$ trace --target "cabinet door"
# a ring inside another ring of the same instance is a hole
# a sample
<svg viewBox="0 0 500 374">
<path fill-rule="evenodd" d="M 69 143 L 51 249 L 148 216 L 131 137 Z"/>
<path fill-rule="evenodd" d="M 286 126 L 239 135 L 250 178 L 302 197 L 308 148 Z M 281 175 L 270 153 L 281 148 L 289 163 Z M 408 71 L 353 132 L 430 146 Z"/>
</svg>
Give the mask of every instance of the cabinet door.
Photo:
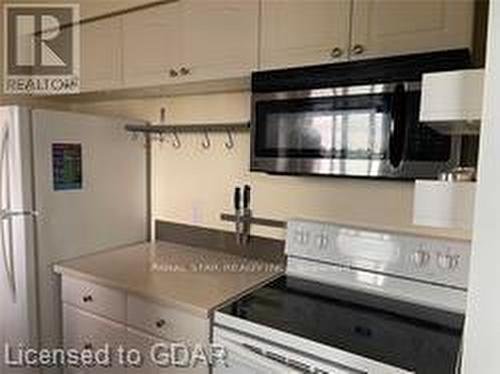
<svg viewBox="0 0 500 374">
<path fill-rule="evenodd" d="M 162 367 L 160 364 L 165 356 L 163 355 L 169 351 L 162 350 L 163 347 L 168 347 L 172 342 L 160 339 L 132 328 L 127 328 L 127 349 L 130 350 L 134 349 L 138 351 L 143 359 L 140 367 L 128 367 L 125 374 L 208 374 L 209 370 L 207 366 L 200 366 L 195 368 L 191 367 L 176 367 L 170 366 Z M 152 357 L 157 353 L 159 353 L 163 356 L 156 356 L 159 358 L 154 361 Z"/>
<path fill-rule="evenodd" d="M 86 368 L 84 371 L 91 374 L 121 374 L 124 369 L 118 362 L 116 351 L 119 346 L 125 347 L 126 340 L 125 339 L 126 330 L 125 326 L 91 314 L 64 303 L 63 308 L 63 336 L 65 349 L 75 349 L 79 351 L 86 349 L 97 350 L 109 345 L 110 351 L 115 353 L 112 357 L 112 366 L 107 368 L 103 367 Z M 72 373 L 80 373 L 82 371 L 75 369 L 70 370 L 65 370 L 65 372 Z"/>
<path fill-rule="evenodd" d="M 109 0 L 105 1 L 101 0 L 81 0 L 79 1 L 75 1 L 75 3 L 79 3 L 80 7 L 80 19 L 86 19 L 96 17 L 115 12 L 123 11 L 132 8 L 146 5 L 152 2 L 152 0 Z"/>
<path fill-rule="evenodd" d="M 312 1 L 294 0 L 262 0 L 261 13 L 260 69 L 268 69 L 346 61 L 349 44 L 351 0 L 316 0 Z"/>
<path fill-rule="evenodd" d="M 472 43 L 474 7 L 473 0 L 354 0 L 352 24 L 351 58 L 355 59 L 432 51 L 461 48 L 470 48 Z"/>
<path fill-rule="evenodd" d="M 250 76 L 251 72 L 257 68 L 258 62 L 258 52 L 259 0 L 182 0 L 183 36 L 183 69 L 181 70 L 182 80 L 195 81 L 214 79 Z"/>
<path fill-rule="evenodd" d="M 152 352 L 157 344 L 168 344 L 168 343 L 150 335 L 141 332 L 137 330 L 128 328 L 127 331 L 127 350 L 137 350 L 140 354 L 142 358 L 142 364 L 138 367 L 128 367 L 125 374 L 159 374 L 168 373 L 167 368 L 162 368 L 153 361 L 151 357 Z"/>
<path fill-rule="evenodd" d="M 81 90 L 86 92 L 99 90 L 116 89 L 122 87 L 122 59 L 121 38 L 122 28 L 121 19 L 117 17 L 84 24 L 80 25 L 80 37 L 81 43 L 80 53 L 81 57 L 80 60 Z"/>
<path fill-rule="evenodd" d="M 124 81 L 126 87 L 132 87 L 151 86 L 170 83 L 175 80 L 180 63 L 181 47 L 181 36 L 180 3 L 177 2 L 154 7 L 140 11 L 134 12 L 123 16 L 123 37 Z"/>
</svg>

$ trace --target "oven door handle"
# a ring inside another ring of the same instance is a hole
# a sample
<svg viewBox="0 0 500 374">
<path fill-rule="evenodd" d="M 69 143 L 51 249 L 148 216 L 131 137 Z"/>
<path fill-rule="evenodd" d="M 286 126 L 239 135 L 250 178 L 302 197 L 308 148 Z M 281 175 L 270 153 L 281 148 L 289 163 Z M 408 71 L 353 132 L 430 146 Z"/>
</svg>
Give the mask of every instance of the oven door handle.
<svg viewBox="0 0 500 374">
<path fill-rule="evenodd" d="M 406 121 L 406 92 L 404 84 L 401 83 L 396 85 L 394 89 L 392 105 L 392 120 L 389 143 L 389 159 L 391 164 L 395 169 L 399 166 L 403 158 L 405 149 L 406 131 L 407 126 Z"/>
<path fill-rule="evenodd" d="M 230 340 L 220 338 L 219 342 L 229 353 L 232 352 L 239 356 L 254 362 L 258 363 L 258 365 L 266 367 L 267 369 L 277 373 L 284 374 L 302 374 L 302 372 L 285 364 L 272 360 L 268 358 L 264 355 L 260 354 L 249 349 L 240 344 Z"/>
</svg>

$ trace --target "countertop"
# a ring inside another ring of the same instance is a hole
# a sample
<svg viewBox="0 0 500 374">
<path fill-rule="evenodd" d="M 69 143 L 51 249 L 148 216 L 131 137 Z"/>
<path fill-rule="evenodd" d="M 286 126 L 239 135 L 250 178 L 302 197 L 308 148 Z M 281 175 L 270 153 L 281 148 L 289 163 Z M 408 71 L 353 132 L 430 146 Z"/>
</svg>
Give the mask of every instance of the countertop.
<svg viewBox="0 0 500 374">
<path fill-rule="evenodd" d="M 94 283 L 128 292 L 165 306 L 172 306 L 202 317 L 209 318 L 215 310 L 281 275 L 284 269 L 282 265 L 273 264 L 211 250 L 165 242 L 143 243 L 100 252 L 60 263 L 54 266 L 54 271 L 62 275 L 80 278 Z"/>
</svg>

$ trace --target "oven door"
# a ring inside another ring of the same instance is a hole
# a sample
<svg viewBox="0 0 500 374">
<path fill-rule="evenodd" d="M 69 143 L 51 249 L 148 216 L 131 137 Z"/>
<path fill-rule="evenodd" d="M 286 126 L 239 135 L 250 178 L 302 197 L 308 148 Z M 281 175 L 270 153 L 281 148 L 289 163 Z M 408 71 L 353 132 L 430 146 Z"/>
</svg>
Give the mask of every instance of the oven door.
<svg viewBox="0 0 500 374">
<path fill-rule="evenodd" d="M 411 374 L 411 372 L 359 357 L 351 358 L 351 354 L 341 353 L 336 357 L 333 349 L 329 349 L 331 354 L 320 358 L 313 356 L 311 352 L 302 353 L 297 350 L 301 348 L 300 342 L 293 342 L 294 337 L 288 342 L 293 344 L 288 347 L 281 344 L 275 344 L 244 334 L 240 334 L 217 326 L 214 330 L 214 342 L 225 349 L 227 359 L 225 364 L 220 363 L 214 367 L 213 374 L 298 374 L 307 373 L 330 374 Z M 266 337 L 272 339 L 273 332 L 270 328 Z M 334 362 L 337 357 L 340 362 Z"/>
<path fill-rule="evenodd" d="M 309 174 L 407 179 L 424 178 L 436 178 L 439 173 L 457 165 L 459 160 L 459 149 L 449 136 L 440 134 L 418 121 L 420 100 L 420 84 L 408 83 L 313 90 L 309 91 L 254 94 L 252 120 L 252 149 L 251 170 L 282 174 Z"/>
</svg>

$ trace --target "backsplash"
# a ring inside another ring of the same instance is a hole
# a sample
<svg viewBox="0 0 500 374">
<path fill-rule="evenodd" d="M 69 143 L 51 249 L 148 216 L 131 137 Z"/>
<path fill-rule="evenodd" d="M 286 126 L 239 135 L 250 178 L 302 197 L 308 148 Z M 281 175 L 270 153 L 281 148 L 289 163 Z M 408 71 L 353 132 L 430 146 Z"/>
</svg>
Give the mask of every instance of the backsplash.
<svg viewBox="0 0 500 374">
<path fill-rule="evenodd" d="M 257 216 L 284 220 L 295 217 L 366 226 L 372 228 L 402 231 L 412 233 L 463 239 L 470 239 L 470 232 L 455 230 L 440 230 L 414 226 L 412 222 L 413 196 L 413 184 L 406 182 L 382 181 L 320 177 L 284 177 L 249 172 L 250 134 L 235 134 L 235 148 L 228 150 L 224 145 L 227 135 L 210 135 L 211 149 L 205 150 L 201 145 L 202 135 L 181 135 L 181 149 L 175 149 L 167 142 L 163 143 L 155 142 L 153 152 L 153 214 L 158 219 L 224 230 L 234 230 L 231 223 L 220 221 L 220 212 L 232 212 L 232 191 L 236 185 L 251 184 L 253 189 L 253 201 L 252 208 Z M 245 121 L 250 118 L 250 94 L 246 92 L 174 97 L 157 99 L 129 100 L 74 104 L 73 110 L 126 116 L 158 122 L 161 107 L 167 107 L 167 123 L 199 123 Z M 283 230 L 263 227 L 252 227 L 252 234 L 281 239 L 285 236 Z"/>
</svg>

